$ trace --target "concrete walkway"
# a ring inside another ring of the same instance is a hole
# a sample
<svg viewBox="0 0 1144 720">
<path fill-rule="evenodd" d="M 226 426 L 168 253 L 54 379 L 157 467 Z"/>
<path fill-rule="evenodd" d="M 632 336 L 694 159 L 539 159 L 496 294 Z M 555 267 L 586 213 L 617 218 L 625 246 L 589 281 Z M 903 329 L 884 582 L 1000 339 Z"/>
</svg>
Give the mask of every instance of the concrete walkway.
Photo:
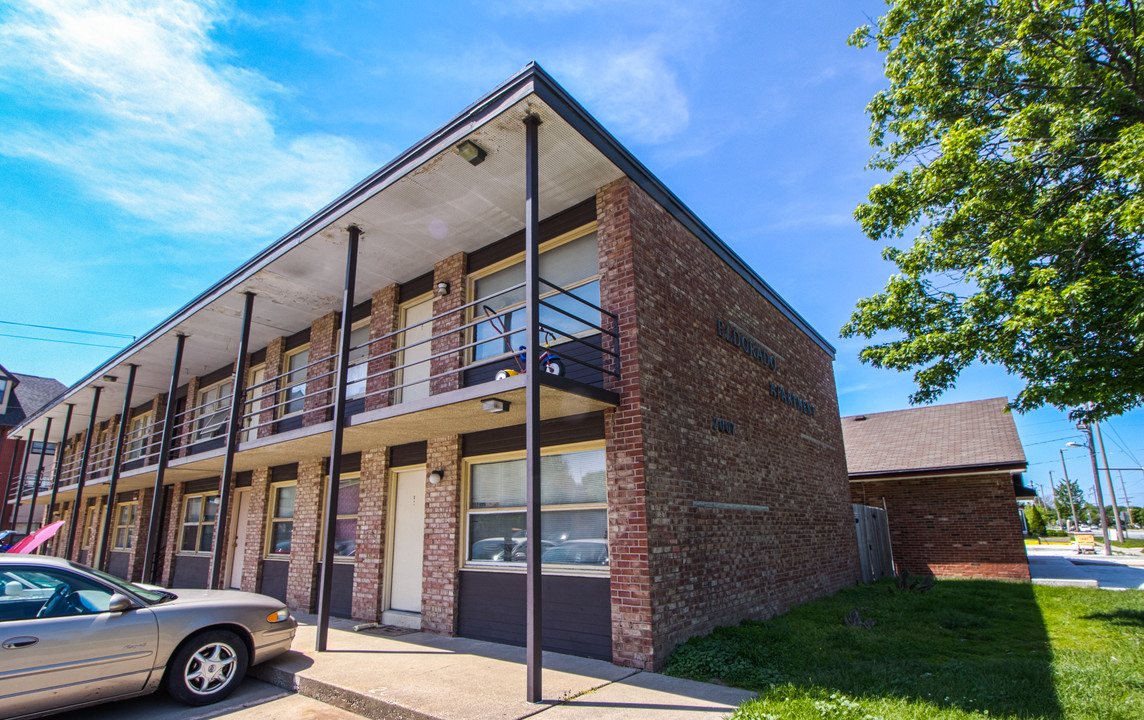
<svg viewBox="0 0 1144 720">
<path fill-rule="evenodd" d="M 1098 555 L 1078 555 L 1072 545 L 1060 544 L 1026 545 L 1033 584 L 1057 585 L 1126 590 L 1131 589 L 1144 589 L 1144 557 L 1134 554 L 1116 555 L 1109 557 L 1103 555 L 1103 548 L 1098 546 Z"/>
<path fill-rule="evenodd" d="M 511 719 L 541 716 L 539 720 L 661 718 L 665 720 L 726 717 L 753 694 L 745 691 L 619 667 L 607 662 L 553 653 L 544 653 L 543 693 L 545 700 L 537 705 L 525 702 L 525 657 L 523 648 L 422 633 L 386 637 L 352 630 L 354 622 L 332 619 L 327 653 L 315 653 L 315 616 L 299 615 L 300 626 L 291 652 L 250 670 L 253 676 L 278 686 L 370 718 L 396 718 L 454 720 Z"/>
</svg>

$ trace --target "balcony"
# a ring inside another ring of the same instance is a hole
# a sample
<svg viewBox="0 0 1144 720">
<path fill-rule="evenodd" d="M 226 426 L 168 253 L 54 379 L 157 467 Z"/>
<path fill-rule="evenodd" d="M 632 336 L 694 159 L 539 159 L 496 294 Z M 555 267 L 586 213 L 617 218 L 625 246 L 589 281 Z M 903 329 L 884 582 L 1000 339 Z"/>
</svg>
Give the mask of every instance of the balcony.
<svg viewBox="0 0 1144 720">
<path fill-rule="evenodd" d="M 523 424 L 525 420 L 524 327 L 512 327 L 512 318 L 523 314 L 515 300 L 523 297 L 525 283 L 518 283 L 351 347 L 347 375 L 343 453 L 426 440 L 433 437 Z M 619 378 L 618 321 L 616 315 L 564 288 L 541 278 L 540 329 L 548 372 L 541 374 L 541 418 L 548 419 L 596 412 L 619 404 L 619 396 L 606 388 Z M 326 356 L 251 383 L 240 392 L 240 426 L 234 469 L 239 472 L 329 455 L 333 422 L 336 356 Z M 168 459 L 168 481 L 196 479 L 221 472 L 234 393 L 230 391 L 176 412 Z M 150 485 L 155 478 L 163 431 L 163 417 L 127 432 L 119 489 L 125 492 Z M 86 487 L 109 479 L 116 438 L 110 437 L 90 450 Z M 64 499 L 75 487 L 80 473 L 80 453 L 75 453 L 62 464 L 60 486 Z M 503 412 L 489 412 L 481 403 L 491 398 L 505 402 Z"/>
</svg>

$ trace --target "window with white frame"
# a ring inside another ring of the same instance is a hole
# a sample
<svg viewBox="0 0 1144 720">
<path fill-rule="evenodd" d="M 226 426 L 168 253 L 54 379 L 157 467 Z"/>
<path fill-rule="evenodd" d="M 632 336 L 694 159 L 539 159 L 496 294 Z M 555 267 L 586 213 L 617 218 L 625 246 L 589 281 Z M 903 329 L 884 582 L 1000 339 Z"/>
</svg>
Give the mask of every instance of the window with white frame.
<svg viewBox="0 0 1144 720">
<path fill-rule="evenodd" d="M 525 344 L 525 288 L 498 295 L 494 294 L 525 281 L 523 258 L 512 263 L 479 276 L 473 281 L 475 321 L 491 313 L 496 316 L 495 321 L 483 322 L 476 326 L 476 345 L 474 349 L 474 360 L 478 361 L 516 352 Z M 577 238 L 542 249 L 539 264 L 539 276 L 579 298 L 597 307 L 600 303 L 597 233 L 593 231 Z M 540 312 L 541 323 L 557 331 L 549 341 L 558 343 L 566 339 L 562 334 L 574 336 L 596 332 L 591 326 L 543 305 Z M 600 321 L 599 314 L 583 303 L 541 283 L 540 298 L 576 317 L 598 325 Z M 497 338 L 503 329 L 511 334 L 504 338 Z"/>
<path fill-rule="evenodd" d="M 293 524 L 296 492 L 296 482 L 273 484 L 271 491 L 271 503 L 269 521 L 268 544 L 267 555 L 288 556 L 291 552 Z"/>
<path fill-rule="evenodd" d="M 138 502 L 132 501 L 117 504 L 115 510 L 112 550 L 129 550 L 133 546 L 134 534 L 134 525 L 138 508 Z"/>
<path fill-rule="evenodd" d="M 140 458 L 146 453 L 148 432 L 150 428 L 152 413 L 146 412 L 131 419 L 125 443 L 124 456 L 124 461 L 128 462 Z"/>
<path fill-rule="evenodd" d="M 571 447 L 546 449 L 541 459 L 541 551 L 544 564 L 574 566 L 579 569 L 608 566 L 606 475 L 604 447 Z M 467 564 L 474 567 L 523 565 L 529 539 L 525 531 L 526 462 L 521 452 L 512 457 L 468 460 L 467 529 Z"/>
<path fill-rule="evenodd" d="M 370 330 L 368 318 L 352 328 L 350 338 L 350 347 L 347 376 L 346 398 L 354 398 L 365 394 L 367 389 L 366 377 L 368 373 L 368 364 L 369 346 L 362 346 L 369 340 Z"/>
<path fill-rule="evenodd" d="M 198 409 L 196 414 L 195 441 L 204 440 L 221 436 L 225 433 L 233 385 L 233 380 L 228 379 L 199 391 L 196 405 Z"/>
<path fill-rule="evenodd" d="M 280 416 L 284 417 L 304 411 L 306 388 L 307 366 L 309 362 L 309 348 L 305 347 L 290 353 L 286 356 L 284 365 L 286 372 L 281 385 L 282 389 L 281 398 L 282 405 Z"/>
<path fill-rule="evenodd" d="M 242 425 L 244 429 L 242 436 L 242 443 L 255 438 L 258 434 L 258 427 L 251 428 L 260 424 L 260 413 L 264 396 L 273 395 L 273 383 L 266 383 L 266 374 L 265 365 L 259 365 L 248 370 L 248 380 L 246 386 L 246 398 L 241 410 L 243 416 Z M 271 400 L 268 404 L 272 404 Z"/>
<path fill-rule="evenodd" d="M 352 559 L 356 554 L 356 535 L 358 520 L 358 513 L 360 494 L 360 473 L 355 472 L 343 474 L 340 481 L 336 511 L 334 541 L 334 559 Z M 324 544 L 324 530 L 322 530 L 323 535 L 322 540 Z M 325 528 L 323 520 L 321 528 Z"/>
<path fill-rule="evenodd" d="M 207 553 L 211 552 L 216 527 L 219 498 L 218 493 L 202 493 L 184 497 L 184 507 L 180 548 L 180 553 Z"/>
</svg>

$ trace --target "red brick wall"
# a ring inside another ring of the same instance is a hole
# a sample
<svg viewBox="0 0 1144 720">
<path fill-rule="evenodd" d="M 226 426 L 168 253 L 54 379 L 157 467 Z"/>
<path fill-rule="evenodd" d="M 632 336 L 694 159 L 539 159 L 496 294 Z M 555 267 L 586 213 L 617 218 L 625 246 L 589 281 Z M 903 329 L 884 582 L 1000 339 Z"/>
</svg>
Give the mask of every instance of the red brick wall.
<svg viewBox="0 0 1144 720">
<path fill-rule="evenodd" d="M 133 528 L 132 546 L 128 553 L 128 581 L 142 581 L 143 563 L 146 543 L 150 521 L 150 517 L 154 496 L 154 490 L 152 486 L 135 492 L 138 501 Z"/>
<path fill-rule="evenodd" d="M 451 288 L 448 295 L 435 297 L 433 303 L 433 314 L 436 319 L 432 322 L 433 336 L 464 325 L 463 313 L 454 313 L 440 317 L 444 313 L 464 305 L 466 301 L 466 289 L 464 279 L 466 271 L 467 257 L 464 253 L 458 253 L 436 264 L 434 268 L 434 283 L 447 282 Z M 431 362 L 431 374 L 435 377 L 430 381 L 431 394 L 439 394 L 460 388 L 460 372 L 448 372 L 461 369 L 461 354 L 457 353 L 445 355 Z M 464 334 L 460 332 L 439 338 L 431 343 L 433 356 L 464 345 Z"/>
<path fill-rule="evenodd" d="M 369 356 L 377 359 L 369 361 L 368 370 L 366 409 L 371 410 L 388 406 L 391 401 L 391 393 L 383 391 L 395 385 L 393 373 L 379 374 L 394 367 L 394 355 L 390 354 L 396 347 L 395 338 L 391 337 L 373 343 L 370 347 Z M 375 292 L 372 298 L 370 324 L 370 339 L 374 340 L 388 336 L 398 328 L 398 285 L 394 284 Z"/>
<path fill-rule="evenodd" d="M 422 600 L 422 630 L 449 635 L 456 634 L 458 583 L 458 549 L 460 526 L 460 506 L 461 443 L 459 435 L 429 439 L 427 447 L 427 470 L 442 470 L 444 477 L 436 486 L 426 482 L 425 522 Z"/>
<path fill-rule="evenodd" d="M 336 360 L 335 356 L 340 322 L 338 313 L 332 312 L 312 322 L 311 328 L 309 358 L 309 363 L 317 363 L 308 368 L 306 389 L 304 425 L 320 424 L 331 418 L 332 414 L 328 406 L 333 404 L 332 392 L 321 392 L 332 387 Z"/>
<path fill-rule="evenodd" d="M 691 636 L 749 617 L 765 618 L 857 582 L 859 572 L 831 357 L 639 188 L 622 178 L 597 193 L 604 305 L 621 314 L 625 402 L 609 419 L 609 484 L 613 549 L 612 584 L 614 633 L 625 629 L 630 639 L 616 639 L 615 662 L 651 669 L 661 668 L 675 645 Z M 719 319 L 737 324 L 777 358 L 773 370 L 716 335 Z M 813 418 L 770 394 L 772 381 L 816 406 Z M 736 424 L 733 436 L 712 429 L 715 416 Z M 645 542 L 650 551 L 644 568 L 638 552 Z M 711 502 L 750 507 L 719 508 Z"/>
<path fill-rule="evenodd" d="M 185 484 L 177 482 L 170 486 L 170 505 L 168 509 L 166 523 L 166 536 L 159 539 L 160 545 L 156 554 L 160 557 L 160 575 L 157 584 L 170 587 L 173 581 L 174 561 L 175 556 L 181 546 L 183 502 Z"/>
<path fill-rule="evenodd" d="M 383 594 L 385 543 L 387 531 L 389 468 L 387 447 L 362 452 L 359 494 L 359 502 L 351 615 L 353 619 L 375 623 L 380 617 Z"/>
<path fill-rule="evenodd" d="M 853 503 L 886 508 L 894 561 L 899 572 L 905 570 L 912 574 L 946 577 L 1030 580 L 1030 574 L 1011 476 L 1006 472 L 984 475 L 855 482 L 850 484 Z"/>
<path fill-rule="evenodd" d="M 261 585 L 264 549 L 266 544 L 266 528 L 269 503 L 270 479 L 270 468 L 256 468 L 252 473 L 252 481 L 250 489 L 249 512 L 246 529 L 247 535 L 241 585 L 242 590 L 249 592 L 258 592 Z"/>
<path fill-rule="evenodd" d="M 322 480 L 326 462 L 321 458 L 299 461 L 287 587 L 287 606 L 306 612 L 313 612 L 317 598 L 318 558 L 320 543 L 319 523 L 322 498 Z"/>
</svg>

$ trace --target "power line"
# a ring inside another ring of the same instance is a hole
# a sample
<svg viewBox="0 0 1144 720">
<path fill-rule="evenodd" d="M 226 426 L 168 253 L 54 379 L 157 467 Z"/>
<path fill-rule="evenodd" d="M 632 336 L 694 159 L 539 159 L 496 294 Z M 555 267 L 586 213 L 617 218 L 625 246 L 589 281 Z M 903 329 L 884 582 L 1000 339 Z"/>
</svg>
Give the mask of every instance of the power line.
<svg viewBox="0 0 1144 720">
<path fill-rule="evenodd" d="M 1121 450 L 1138 466 L 1142 466 L 1139 460 L 1131 450 L 1127 446 L 1127 444 L 1115 429 L 1106 420 L 1105 426 L 1110 430 L 1114 437 L 1114 441 Z"/>
<path fill-rule="evenodd" d="M 130 339 L 135 340 L 135 336 L 123 334 L 84 330 L 40 325 L 10 321 L 6 321 L 0 320 L 0 324 L 11 325 L 65 332 Z M 37 338 L 27 338 L 30 339 L 39 339 Z M 18 337 L 16 336 L 7 336 L 10 337 Z"/>
<path fill-rule="evenodd" d="M 4 334 L 0 334 L 0 337 L 4 337 L 56 343 L 105 348 L 117 349 L 121 349 L 121 346 L 115 346 L 64 340 L 31 337 L 27 336 Z"/>
</svg>

